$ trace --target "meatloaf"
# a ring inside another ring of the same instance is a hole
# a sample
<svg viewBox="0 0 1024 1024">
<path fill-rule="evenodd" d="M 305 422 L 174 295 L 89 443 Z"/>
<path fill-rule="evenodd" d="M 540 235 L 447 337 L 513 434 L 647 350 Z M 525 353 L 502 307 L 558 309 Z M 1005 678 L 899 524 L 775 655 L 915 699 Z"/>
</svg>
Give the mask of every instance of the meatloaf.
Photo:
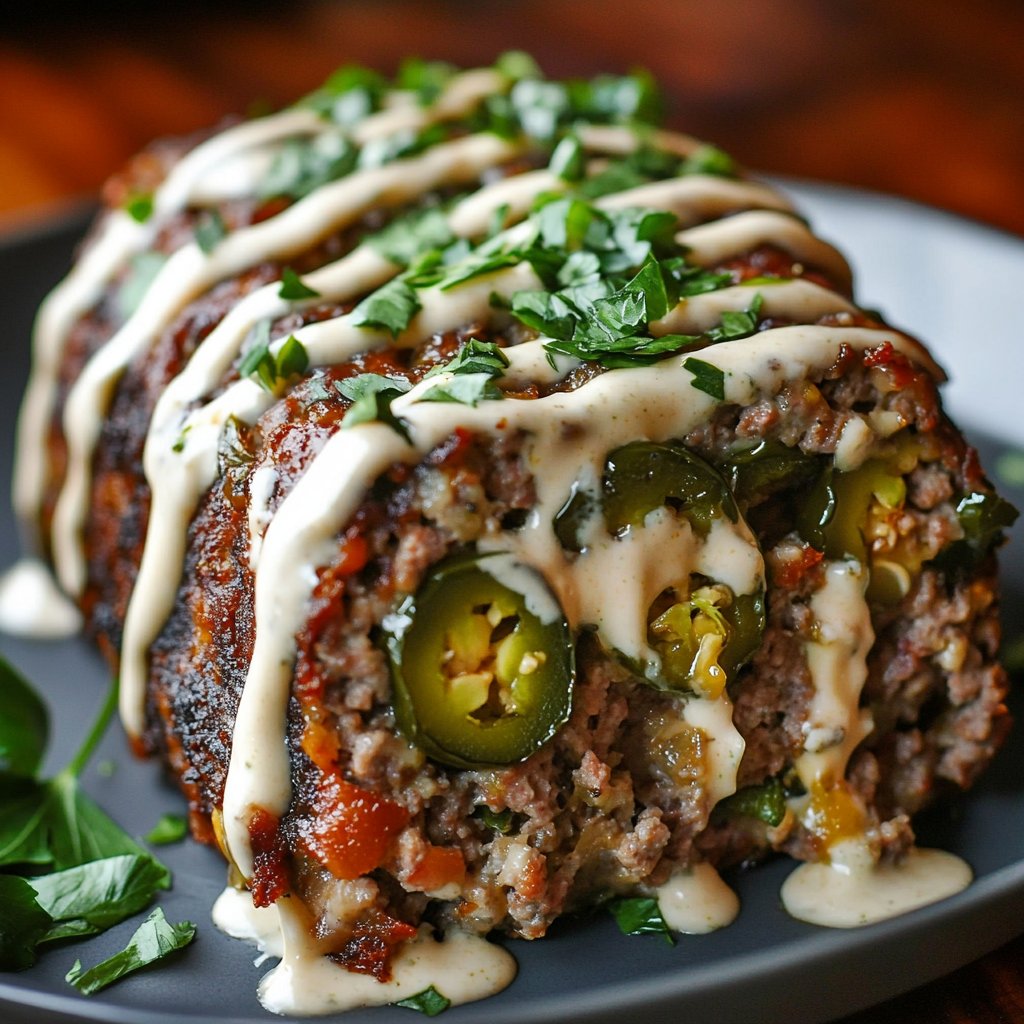
<svg viewBox="0 0 1024 1024">
<path fill-rule="evenodd" d="M 644 75 L 555 83 L 516 54 L 475 72 L 410 61 L 394 82 L 348 67 L 291 109 L 146 151 L 106 187 L 106 204 L 68 277 L 38 317 L 35 369 L 21 421 L 17 504 L 122 681 L 122 717 L 138 751 L 161 757 L 187 797 L 193 836 L 220 848 L 256 907 L 299 904 L 319 950 L 345 969 L 387 981 L 396 954 L 423 926 L 539 938 L 560 915 L 647 892 L 702 864 L 720 868 L 778 853 L 826 863 L 836 843 L 855 837 L 876 861 L 899 861 L 913 844 L 912 816 L 941 793 L 969 787 L 1007 735 L 1006 676 L 999 666 L 995 547 L 1014 516 L 940 406 L 942 371 L 919 343 L 853 302 L 848 263 L 811 231 L 783 194 L 747 177 L 724 152 L 656 127 L 657 97 Z"/>
</svg>

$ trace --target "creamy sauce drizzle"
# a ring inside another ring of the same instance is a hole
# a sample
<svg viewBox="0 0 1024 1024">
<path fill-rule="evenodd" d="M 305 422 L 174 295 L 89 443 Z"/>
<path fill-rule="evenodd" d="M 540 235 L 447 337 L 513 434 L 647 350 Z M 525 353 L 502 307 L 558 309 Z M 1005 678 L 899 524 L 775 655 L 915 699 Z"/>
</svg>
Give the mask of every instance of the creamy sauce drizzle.
<svg viewBox="0 0 1024 1024">
<path fill-rule="evenodd" d="M 255 575 L 255 646 L 237 716 L 223 806 L 227 848 L 244 875 L 253 869 L 247 825 L 255 805 L 282 814 L 292 798 L 285 726 L 295 642 L 320 567 L 332 560 L 339 533 L 374 480 L 393 462 L 414 463 L 458 427 L 492 435 L 523 431 L 526 461 L 534 476 L 538 502 L 522 529 L 488 533 L 477 547 L 507 554 L 490 564 L 515 587 L 526 565 L 543 577 L 572 627 L 594 626 L 604 644 L 656 669 L 658 656 L 647 646 L 646 609 L 665 588 L 687 589 L 691 573 L 703 573 L 746 595 L 765 585 L 764 561 L 747 523 L 716 520 L 706 539 L 665 508 L 615 538 L 596 517 L 579 555 L 564 552 L 551 526 L 573 483 L 596 490 L 607 452 L 634 439 L 678 439 L 712 415 L 718 403 L 695 387 L 683 355 L 646 368 L 608 371 L 574 391 L 531 401 L 485 401 L 474 407 L 418 401 L 444 374 L 425 381 L 392 404 L 411 431 L 412 444 L 379 422 L 335 433 L 273 514 L 278 476 L 272 465 L 258 467 L 249 480 L 249 564 Z M 363 168 L 322 187 L 267 221 L 228 234 L 209 254 L 188 243 L 169 258 L 123 327 L 91 358 L 71 390 L 63 414 L 69 466 L 57 504 L 51 543 L 64 590 L 79 595 L 86 581 L 81 536 L 91 485 L 91 464 L 106 407 L 122 373 L 189 302 L 221 280 L 265 259 L 286 260 L 376 207 L 398 207 L 446 184 L 476 188 L 446 213 L 455 236 L 479 240 L 502 208 L 511 245 L 537 194 L 567 188 L 551 171 L 538 170 L 480 185 L 492 170 L 523 152 L 523 145 L 482 134 L 454 139 L 410 158 Z M 343 132 L 302 108 L 234 127 L 206 141 L 177 163 L 155 195 L 154 216 L 142 226 L 119 210 L 106 215 L 89 250 L 43 305 L 36 324 L 34 369 L 20 419 L 15 501 L 22 518 L 35 519 L 44 489 L 42 450 L 55 400 L 58 369 L 68 332 L 135 255 L 145 251 L 168 220 L 184 209 L 253 194 L 282 145 L 294 139 L 340 133 L 369 150 L 395 134 L 463 116 L 509 82 L 492 70 L 457 75 L 432 105 L 422 108 L 410 94 L 389 93 L 381 110 Z M 247 379 L 217 391 L 256 326 L 304 304 L 280 299 L 276 281 L 239 300 L 159 398 L 143 459 L 153 501 L 142 562 L 125 623 L 120 714 L 130 734 L 143 731 L 149 651 L 173 605 L 190 520 L 203 493 L 216 480 L 218 441 L 229 417 L 251 424 L 277 399 Z M 255 910 L 247 894 L 228 889 L 213 909 L 217 925 L 282 961 L 260 984 L 260 1000 L 274 1012 L 314 1013 L 393 1001 L 433 985 L 454 1002 L 483 998 L 510 983 L 515 963 L 500 947 L 456 931 L 439 943 L 424 931 L 399 953 L 389 985 L 340 970 L 319 955 L 303 907 L 286 899 L 270 910 Z M 676 213 L 690 262 L 707 267 L 766 243 L 826 270 L 845 290 L 850 270 L 838 251 L 812 234 L 778 192 L 754 182 L 690 175 L 601 197 L 603 208 L 648 206 Z M 820 629 L 806 651 L 814 690 L 798 772 L 806 785 L 841 781 L 850 753 L 872 727 L 858 703 L 873 635 L 864 594 L 867 573 L 854 563 L 835 562 L 811 604 Z M 887 342 L 940 374 L 917 343 L 893 331 L 792 325 L 701 351 L 725 375 L 725 401 L 742 405 L 830 367 L 844 345 L 858 351 Z M 422 310 L 397 341 L 340 316 L 295 331 L 315 368 L 390 344 L 405 346 L 491 315 L 491 297 L 541 285 L 526 263 L 444 291 L 421 292 Z M 854 900 L 854 887 L 893 914 L 967 884 L 935 851 L 916 851 L 895 873 L 927 896 L 894 897 L 888 868 L 872 868 L 866 846 L 834 844 L 831 866 L 807 865 L 793 874 L 783 894 L 791 914 L 805 917 L 840 877 Z M 708 809 L 734 792 L 744 745 L 726 695 L 679 700 L 679 721 L 700 730 L 707 741 L 704 796 Z M 708 864 L 698 864 L 660 887 L 656 894 L 670 928 L 697 933 L 728 924 L 739 909 L 735 896 Z M 400 270 L 366 243 L 303 278 L 326 301 L 345 302 L 382 285 Z M 759 286 L 764 316 L 800 322 L 856 310 L 836 293 L 803 280 Z M 685 299 L 651 328 L 653 334 L 701 332 L 751 304 L 754 288 L 740 285 Z M 558 381 L 576 364 L 563 356 L 550 363 L 541 338 L 510 349 L 507 384 Z M 593 165 L 636 149 L 637 135 L 620 127 L 583 126 L 576 132 Z M 57 608 L 33 570 L 23 569 L 0 586 L 0 618 L 10 602 Z M 840 439 L 843 464 L 855 465 L 872 440 L 871 425 L 859 420 Z M 699 145 L 687 136 L 652 131 L 646 141 L 684 157 Z M 557 612 L 546 590 L 524 588 L 541 617 Z M 843 913 L 821 909 L 832 925 Z"/>
<path fill-rule="evenodd" d="M 685 934 L 705 934 L 731 924 L 739 912 L 739 901 L 734 891 L 723 881 L 714 867 L 704 862 L 699 862 L 689 869 L 675 874 L 655 891 L 661 913 L 669 928 Z"/>
<path fill-rule="evenodd" d="M 456 1005 L 485 998 L 506 988 L 516 976 L 516 961 L 507 951 L 483 938 L 457 930 L 447 931 L 442 942 L 436 940 L 428 927 L 422 927 L 416 938 L 404 944 L 392 962 L 393 976 L 389 982 L 379 983 L 372 976 L 349 973 L 321 955 L 310 938 L 309 923 L 284 900 L 272 908 L 254 909 L 249 894 L 229 887 L 218 897 L 213 910 L 213 922 L 227 934 L 254 943 L 263 953 L 281 960 L 259 983 L 258 994 L 262 1005 L 271 1012 L 309 1015 L 391 1003 L 419 993 L 432 986 Z"/>
<path fill-rule="evenodd" d="M 791 916 L 813 924 L 836 928 L 858 927 L 890 918 L 949 897 L 966 888 L 972 880 L 971 868 L 960 858 L 942 850 L 913 848 L 902 862 L 877 864 L 873 855 L 861 840 L 847 840 L 830 848 L 831 863 L 804 863 L 791 873 L 781 889 L 782 904 Z"/>
<path fill-rule="evenodd" d="M 82 626 L 82 618 L 78 610 L 57 587 L 49 569 L 37 559 L 25 558 L 16 563 L 0 577 L 0 630 L 11 635 L 35 639 L 61 639 L 75 635 Z"/>
<path fill-rule="evenodd" d="M 817 639 L 804 646 L 814 691 L 804 729 L 804 753 L 797 758 L 795 766 L 802 783 L 809 789 L 817 782 L 828 788 L 843 778 L 850 753 L 873 728 L 870 710 L 859 707 L 860 695 L 867 676 L 867 655 L 874 641 L 869 608 L 864 597 L 868 576 L 867 570 L 854 561 L 840 561 L 827 564 L 825 585 L 812 597 L 811 608 L 817 623 Z"/>
</svg>

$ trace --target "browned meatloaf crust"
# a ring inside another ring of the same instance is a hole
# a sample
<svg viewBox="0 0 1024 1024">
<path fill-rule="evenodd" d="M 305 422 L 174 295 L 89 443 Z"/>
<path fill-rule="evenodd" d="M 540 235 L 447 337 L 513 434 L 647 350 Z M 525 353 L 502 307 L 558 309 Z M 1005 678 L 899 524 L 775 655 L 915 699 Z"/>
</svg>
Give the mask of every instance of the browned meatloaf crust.
<svg viewBox="0 0 1024 1024">
<path fill-rule="evenodd" d="M 830 463 L 850 419 L 895 416 L 916 446 L 900 503 L 866 527 L 873 559 L 912 566 L 895 598 L 871 599 L 874 644 L 861 700 L 875 726 L 849 759 L 841 801 L 823 795 L 819 816 L 759 816 L 733 797 L 713 808 L 693 749 L 671 739 L 679 694 L 651 684 L 591 632 L 578 636 L 571 713 L 549 741 L 518 763 L 463 769 L 426 755 L 397 728 L 382 624 L 404 595 L 415 594 L 434 565 L 473 546 L 490 531 L 523 523 L 536 503 L 535 470 L 525 459 L 523 434 L 456 430 L 413 463 L 396 462 L 374 481 L 339 537 L 332 563 L 321 567 L 297 646 L 287 724 L 293 796 L 285 815 L 255 815 L 250 828 L 256 867 L 250 885 L 260 905 L 291 891 L 306 901 L 340 964 L 386 977 L 389 951 L 422 919 L 538 938 L 559 915 L 665 879 L 698 859 L 725 866 L 779 851 L 818 860 L 844 828 L 842 801 L 857 803 L 864 817 L 860 825 L 882 857 L 899 857 L 913 841 L 910 818 L 944 790 L 968 787 L 997 750 L 1008 729 L 1005 676 L 995 660 L 998 638 L 995 560 L 986 549 L 965 569 L 942 556 L 965 535 L 956 507 L 963 495 L 992 493 L 973 451 L 943 415 L 932 368 L 882 342 L 860 350 L 845 346 L 831 367 L 812 379 L 795 379 L 745 405 L 722 402 L 711 418 L 676 440 L 732 482 L 741 515 L 749 522 L 767 564 L 766 625 L 754 655 L 728 678 L 734 723 L 746 744 L 737 779 L 741 797 L 773 787 L 800 793 L 792 767 L 803 749 L 813 688 L 805 653 L 818 628 L 810 602 L 824 585 L 825 556 L 799 524 L 812 479 L 798 471 L 745 490 L 734 475 L 737 454 L 766 441 L 816 467 Z M 222 839 L 219 819 L 238 703 L 254 648 L 254 585 L 247 514 L 253 475 L 263 465 L 277 468 L 268 512 L 279 507 L 353 405 L 334 384 L 366 373 L 419 382 L 474 340 L 508 348 L 533 334 L 484 318 L 406 346 L 380 347 L 297 376 L 253 424 L 230 422 L 220 444 L 218 477 L 193 516 L 174 608 L 152 649 L 142 749 L 164 758 L 188 799 L 193 834 L 206 843 Z M 81 599 L 91 633 L 116 668 L 124 618 L 144 543 L 150 496 L 141 461 L 149 420 L 161 391 L 241 298 L 280 278 L 285 264 L 302 275 L 339 258 L 398 215 L 449 199 L 457 191 L 441 189 L 405 206 L 381 206 L 285 260 L 262 259 L 187 302 L 119 376 L 95 451 L 85 541 L 88 581 Z M 41 512 L 45 536 L 65 469 L 62 404 L 83 366 L 123 324 L 116 278 L 69 332 L 48 439 L 49 472 Z M 360 870 L 326 838 L 322 822 L 338 812 L 337 786 L 356 787 L 393 812 L 388 841 Z M 773 243 L 758 243 L 705 266 L 727 283 L 803 279 L 848 296 L 848 280 Z M 109 191 L 112 202 L 155 189 L 181 152 L 167 147 L 136 163 Z M 306 303 L 270 323 L 272 339 L 350 311 L 359 299 Z M 220 204 L 228 232 L 275 217 L 287 201 L 250 197 Z M 607 370 L 600 360 L 585 360 L 564 378 L 515 393 L 518 402 L 582 388 Z M 171 253 L 188 238 L 201 214 L 189 207 L 167 220 L 151 247 Z M 810 323 L 884 330 L 884 323 L 839 302 Z M 490 180 L 546 166 L 550 151 L 538 146 L 493 170 Z M 364 886 L 355 915 L 336 909 L 338 886 Z M 753 336 L 802 319 L 758 317 Z M 238 379 L 237 361 L 214 394 Z"/>
</svg>

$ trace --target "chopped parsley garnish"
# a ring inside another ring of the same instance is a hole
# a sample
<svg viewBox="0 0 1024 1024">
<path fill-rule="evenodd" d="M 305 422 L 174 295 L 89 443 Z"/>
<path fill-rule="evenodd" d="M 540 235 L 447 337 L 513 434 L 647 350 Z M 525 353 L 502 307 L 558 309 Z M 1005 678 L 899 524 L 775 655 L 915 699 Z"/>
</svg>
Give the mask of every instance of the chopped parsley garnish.
<svg viewBox="0 0 1024 1024">
<path fill-rule="evenodd" d="M 209 255 L 227 234 L 226 226 L 221 215 L 218 210 L 214 209 L 205 212 L 199 217 L 194 230 L 194 236 L 197 243 L 202 252 Z"/>
<path fill-rule="evenodd" d="M 263 198 L 282 197 L 298 200 L 326 184 L 349 174 L 356 165 L 358 151 L 352 142 L 340 132 L 329 131 L 312 138 L 288 140 L 279 151 L 259 187 L 259 193 Z"/>
<path fill-rule="evenodd" d="M 506 51 L 497 58 L 494 67 L 512 81 L 516 81 L 523 78 L 537 78 L 542 77 L 542 72 L 531 55 L 522 51 Z"/>
<path fill-rule="evenodd" d="M 719 326 L 713 328 L 706 332 L 707 338 L 714 343 L 744 338 L 752 334 L 756 331 L 761 308 L 763 304 L 763 296 L 758 292 L 746 311 L 723 311 Z"/>
<path fill-rule="evenodd" d="M 154 208 L 154 199 L 152 193 L 130 193 L 126 198 L 123 204 L 123 208 L 137 223 L 144 223 L 151 218 Z"/>
<path fill-rule="evenodd" d="M 440 993 L 432 984 L 431 987 L 397 1002 L 393 1005 L 415 1010 L 429 1017 L 433 1017 L 448 1009 L 451 1004 L 450 1000 Z"/>
<path fill-rule="evenodd" d="M 381 422 L 390 427 L 411 444 L 411 440 L 406 422 L 391 412 L 391 404 L 396 398 L 410 390 L 411 384 L 402 378 L 394 378 L 372 373 L 366 373 L 335 382 L 338 392 L 353 403 L 343 418 L 341 426 L 346 429 L 368 422 Z"/>
<path fill-rule="evenodd" d="M 278 294 L 280 298 L 291 301 L 309 298 L 319 298 L 321 294 L 303 282 L 299 276 L 289 267 L 284 267 L 282 272 L 281 285 Z"/>
<path fill-rule="evenodd" d="M 418 130 L 410 129 L 401 130 L 390 135 L 375 138 L 365 143 L 359 153 L 357 162 L 358 168 L 375 168 L 401 158 L 413 156 L 443 141 L 448 137 L 449 129 L 443 124 L 432 124 Z"/>
<path fill-rule="evenodd" d="M 168 258 L 165 254 L 153 251 L 146 251 L 137 254 L 132 258 L 128 272 L 118 288 L 116 299 L 117 307 L 122 319 L 126 320 L 132 316 L 141 303 L 150 286 L 166 263 Z"/>
<path fill-rule="evenodd" d="M 351 125 L 379 108 L 381 99 L 387 88 L 387 81 L 381 74 L 355 64 L 338 68 L 322 86 L 299 101 L 296 105 L 313 110 L 322 117 L 343 126 Z"/>
<path fill-rule="evenodd" d="M 404 278 L 400 277 L 392 280 L 362 300 L 351 312 L 352 322 L 357 326 L 387 330 L 393 337 L 397 337 L 409 324 L 414 316 L 422 307 L 416 292 Z"/>
<path fill-rule="evenodd" d="M 428 207 L 398 217 L 381 230 L 366 238 L 366 242 L 387 259 L 401 267 L 407 267 L 425 253 L 442 250 L 454 240 L 444 213 L 438 207 Z"/>
<path fill-rule="evenodd" d="M 688 357 L 682 366 L 693 375 L 691 386 L 723 402 L 725 397 L 724 378 L 724 372 L 719 368 L 703 360 L 693 357 Z"/>
<path fill-rule="evenodd" d="M 145 837 L 147 842 L 154 845 L 163 845 L 175 843 L 185 838 L 188 833 L 187 820 L 179 814 L 163 814 L 157 823 Z"/>
<path fill-rule="evenodd" d="M 239 365 L 239 376 L 243 378 L 252 377 L 268 392 L 274 392 L 280 383 L 304 372 L 309 366 L 308 353 L 300 341 L 292 334 L 276 351 L 272 352 L 267 338 L 269 334 L 269 324 L 263 320 L 257 334 L 257 340 L 250 347 Z"/>
<path fill-rule="evenodd" d="M 621 931 L 628 935 L 642 935 L 646 934 L 659 935 L 670 945 L 675 945 L 675 940 L 664 919 L 656 899 L 652 897 L 615 898 L 607 906 Z"/>
<path fill-rule="evenodd" d="M 65 980 L 87 996 L 105 988 L 129 974 L 187 946 L 195 936 L 195 925 L 187 920 L 173 925 L 167 921 L 162 910 L 157 907 L 135 932 L 124 949 L 91 968 L 83 971 L 80 960 L 76 960 Z"/>
<path fill-rule="evenodd" d="M 549 168 L 553 174 L 567 181 L 579 181 L 585 174 L 585 157 L 581 141 L 575 136 L 570 134 L 565 136 L 554 148 L 549 164 Z"/>
<path fill-rule="evenodd" d="M 434 102 L 458 70 L 451 64 L 441 61 L 426 61 L 420 58 L 409 58 L 402 62 L 399 68 L 396 80 L 396 84 L 399 89 L 415 92 L 421 105 L 426 106 Z"/>
<path fill-rule="evenodd" d="M 437 383 L 418 398 L 419 402 L 451 402 L 475 407 L 481 400 L 501 400 L 504 396 L 495 383 L 492 375 L 488 373 L 455 374 L 450 380 Z"/>
<path fill-rule="evenodd" d="M 463 346 L 455 357 L 446 364 L 435 367 L 426 376 L 430 377 L 443 372 L 458 374 L 486 374 L 492 377 L 499 377 L 509 365 L 509 360 L 504 350 L 494 342 L 486 342 L 472 337 Z"/>
<path fill-rule="evenodd" d="M 679 169 L 679 174 L 702 174 L 726 177 L 732 177 L 736 176 L 738 169 L 734 160 L 730 155 L 713 145 L 703 144 L 681 162 Z"/>
</svg>

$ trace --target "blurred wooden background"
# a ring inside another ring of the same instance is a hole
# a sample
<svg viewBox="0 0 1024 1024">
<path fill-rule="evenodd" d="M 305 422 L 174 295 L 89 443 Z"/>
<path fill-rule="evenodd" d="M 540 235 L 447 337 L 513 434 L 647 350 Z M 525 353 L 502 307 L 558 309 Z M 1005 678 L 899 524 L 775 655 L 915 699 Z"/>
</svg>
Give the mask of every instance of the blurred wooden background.
<svg viewBox="0 0 1024 1024">
<path fill-rule="evenodd" d="M 758 0 L 446 0 L 354 0 L 347 2 L 166 3 L 146 12 L 141 4 L 94 1 L 69 14 L 51 0 L 6 7 L 0 26 L 0 215 L 94 192 L 104 177 L 155 135 L 185 133 L 260 100 L 279 107 L 312 87 L 341 62 L 360 61 L 390 71 L 408 52 L 470 65 L 489 61 L 505 48 L 528 48 L 551 75 L 582 75 L 643 64 L 658 76 L 670 100 L 670 122 L 716 142 L 752 168 L 878 189 L 918 199 L 1024 234 L 1024 5 L 1018 0 Z"/>
<path fill-rule="evenodd" d="M 751 168 L 890 192 L 949 209 L 1024 236 L 1024 4 L 1018 0 L 685 0 L 356 0 L 345 2 L 164 3 L 161 10 L 97 0 L 70 13 L 50 0 L 5 9 L 0 26 L 0 228 L 52 215 L 62 204 L 94 196 L 103 179 L 154 136 L 187 133 L 259 102 L 280 107 L 310 89 L 342 62 L 363 62 L 389 72 L 408 53 L 473 66 L 511 48 L 528 49 L 551 75 L 583 75 L 644 65 L 661 81 L 668 99 L 670 124 L 716 142 Z M 844 1024 L 1024 1024 L 1024 939 L 955 974 Z"/>
</svg>

